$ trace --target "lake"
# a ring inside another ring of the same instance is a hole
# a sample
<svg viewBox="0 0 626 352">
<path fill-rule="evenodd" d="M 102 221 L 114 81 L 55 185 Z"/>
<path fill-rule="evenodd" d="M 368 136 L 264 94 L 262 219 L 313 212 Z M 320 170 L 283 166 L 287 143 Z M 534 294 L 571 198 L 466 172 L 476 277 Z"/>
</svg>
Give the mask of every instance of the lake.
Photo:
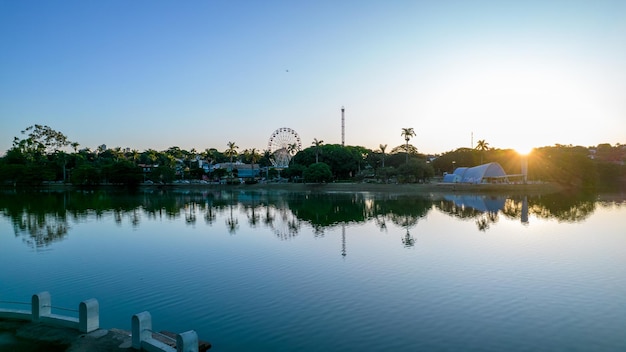
<svg viewBox="0 0 626 352">
<path fill-rule="evenodd" d="M 91 298 L 99 299 L 101 327 L 131 330 L 131 315 L 147 310 L 153 316 L 153 330 L 184 331 L 195 329 L 201 339 L 212 342 L 214 351 L 342 351 L 365 350 L 408 351 L 536 351 L 625 351 L 626 343 L 626 203 L 624 195 L 556 194 L 537 196 L 506 196 L 459 194 L 392 195 L 375 193 L 251 192 L 227 189 L 144 191 L 130 194 L 110 191 L 34 192 L 4 191 L 0 196 L 0 299 L 4 301 L 30 302 L 31 294 L 49 290 L 54 307 L 76 308 L 80 301 Z M 2 307 L 24 309 L 1 303 Z"/>
</svg>

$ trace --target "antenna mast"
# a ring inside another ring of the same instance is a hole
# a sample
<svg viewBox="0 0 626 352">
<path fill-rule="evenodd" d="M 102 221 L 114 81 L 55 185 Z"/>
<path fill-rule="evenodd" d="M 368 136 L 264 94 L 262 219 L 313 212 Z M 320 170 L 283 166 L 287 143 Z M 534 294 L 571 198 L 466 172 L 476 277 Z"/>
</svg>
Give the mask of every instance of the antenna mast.
<svg viewBox="0 0 626 352">
<path fill-rule="evenodd" d="M 345 146 L 345 109 L 342 105 L 341 110 L 341 130 L 342 146 Z"/>
</svg>

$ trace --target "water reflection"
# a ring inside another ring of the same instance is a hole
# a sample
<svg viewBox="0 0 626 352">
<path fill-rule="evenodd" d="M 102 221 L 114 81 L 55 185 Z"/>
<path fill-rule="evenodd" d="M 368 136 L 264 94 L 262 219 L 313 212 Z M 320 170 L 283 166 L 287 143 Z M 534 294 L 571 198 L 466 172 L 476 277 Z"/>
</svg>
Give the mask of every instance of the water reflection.
<svg viewBox="0 0 626 352">
<path fill-rule="evenodd" d="M 381 232 L 387 232 L 391 223 L 402 230 L 400 238 L 402 245 L 409 248 L 415 246 L 416 240 L 414 233 L 420 220 L 435 210 L 456 218 L 474 220 L 479 231 L 486 231 L 502 217 L 509 219 L 518 219 L 524 226 L 528 226 L 530 216 L 567 222 L 583 221 L 593 213 L 597 204 L 624 206 L 623 197 L 600 203 L 596 201 L 596 195 L 586 194 L 560 194 L 540 196 L 515 196 L 475 195 L 455 194 L 439 196 L 387 195 L 362 193 L 348 194 L 245 192 L 230 190 L 214 190 L 201 192 L 156 191 L 131 194 L 107 191 L 73 192 L 5 192 L 0 195 L 0 210 L 5 218 L 10 219 L 16 236 L 21 236 L 29 247 L 39 249 L 64 239 L 71 229 L 70 220 L 78 222 L 93 218 L 101 219 L 104 214 L 112 214 L 114 221 L 121 226 L 125 223 L 138 228 L 145 219 L 183 219 L 188 226 L 196 226 L 198 217 L 203 217 L 207 226 L 213 226 L 218 218 L 223 218 L 228 232 L 234 236 L 240 228 L 240 216 L 250 228 L 268 227 L 281 241 L 297 237 L 303 225 L 310 227 L 315 237 L 323 237 L 327 230 L 340 227 L 342 236 L 341 255 L 346 256 L 346 228 L 355 223 L 374 222 Z"/>
<path fill-rule="evenodd" d="M 204 218 L 207 225 L 211 225 L 215 222 L 217 215 L 216 211 L 214 207 L 208 207 L 204 213 Z"/>
<path fill-rule="evenodd" d="M 287 208 L 283 207 L 275 210 L 275 213 L 278 214 L 279 221 L 275 225 L 273 222 L 271 227 L 274 232 L 279 239 L 284 240 L 290 239 L 297 236 L 300 230 L 301 224 L 298 219 L 293 212 L 292 212 Z"/>
<path fill-rule="evenodd" d="M 22 217 L 18 219 L 14 219 L 14 228 L 16 236 L 22 235 L 26 244 L 33 248 L 39 248 L 46 247 L 52 243 L 63 239 L 67 234 L 70 228 L 68 224 L 67 220 L 64 216 L 57 214 L 32 214 L 24 213 Z"/>
<path fill-rule="evenodd" d="M 233 210 L 235 207 L 234 201 L 232 197 L 231 196 L 230 201 L 228 206 L 229 210 L 229 216 L 226 220 L 226 224 L 230 234 L 235 234 L 237 229 L 238 229 L 238 218 L 235 218 L 233 214 Z"/>
<path fill-rule="evenodd" d="M 507 199 L 503 197 L 496 196 L 480 195 L 462 195 L 457 194 L 453 195 L 445 195 L 443 198 L 454 203 L 458 207 L 462 208 L 469 207 L 480 212 L 485 212 L 496 213 L 504 208 L 505 203 Z"/>
<path fill-rule="evenodd" d="M 500 215 L 510 219 L 518 219 L 524 226 L 528 226 L 530 215 L 543 219 L 556 219 L 561 222 L 577 222 L 585 220 L 594 212 L 596 205 L 596 195 L 583 193 L 571 194 L 553 194 L 531 197 L 524 195 L 509 196 L 485 195 L 447 195 L 434 204 L 441 211 L 455 217 L 466 219 L 474 219 L 479 231 L 487 231 L 492 224 L 498 223 Z M 615 204 L 623 204 L 622 201 Z"/>
<path fill-rule="evenodd" d="M 450 213 L 458 216 L 462 218 L 475 218 L 475 222 L 479 231 L 484 232 L 493 224 L 497 223 L 499 219 L 498 215 L 504 208 L 506 203 L 509 199 L 501 196 L 485 195 L 475 195 L 456 194 L 452 195 L 447 195 L 443 197 L 447 202 L 453 205 L 450 207 L 446 207 Z"/>
</svg>

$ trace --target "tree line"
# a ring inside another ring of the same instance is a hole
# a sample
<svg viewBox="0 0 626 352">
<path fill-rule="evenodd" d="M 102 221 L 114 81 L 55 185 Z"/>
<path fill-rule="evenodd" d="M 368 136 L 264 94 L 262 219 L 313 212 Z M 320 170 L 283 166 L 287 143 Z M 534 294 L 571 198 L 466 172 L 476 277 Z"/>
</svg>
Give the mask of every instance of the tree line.
<svg viewBox="0 0 626 352">
<path fill-rule="evenodd" d="M 427 182 L 459 167 L 470 167 L 489 162 L 499 162 L 508 174 L 519 174 L 522 157 L 512 149 L 490 148 L 485 140 L 478 141 L 476 148 L 460 148 L 437 155 L 424 155 L 409 141 L 416 135 L 413 128 L 403 128 L 400 135 L 405 142 L 389 150 L 387 143 L 374 150 L 359 146 L 347 146 L 336 144 L 327 144 L 315 138 L 309 146 L 301 150 L 289 149 L 293 155 L 287 168 L 279 170 L 272 165 L 273 156 L 269 150 L 259 151 L 254 148 L 240 151 L 235 142 L 228 142 L 227 149 L 207 148 L 202 151 L 182 149 L 176 146 L 160 151 L 150 149 L 142 151 L 100 146 L 95 150 L 80 147 L 78 143 L 70 141 L 64 134 L 47 126 L 33 125 L 24 130 L 21 137 L 15 137 L 12 146 L 0 160 L 0 183 L 7 185 L 40 185 L 47 182 L 69 183 L 80 186 L 94 186 L 104 184 L 135 186 L 147 181 L 167 184 L 179 180 L 202 180 L 215 181 L 225 178 L 237 177 L 236 170 L 206 168 L 202 166 L 238 162 L 257 165 L 265 171 L 251 182 L 259 178 L 287 180 L 294 182 L 319 182 L 350 181 L 396 183 L 418 183 Z M 569 186 L 591 188 L 625 185 L 626 175 L 624 163 L 626 159 L 626 145 L 611 145 L 607 143 L 592 148 L 568 145 L 559 145 L 537 148 L 527 157 L 529 180 L 556 182 Z"/>
</svg>

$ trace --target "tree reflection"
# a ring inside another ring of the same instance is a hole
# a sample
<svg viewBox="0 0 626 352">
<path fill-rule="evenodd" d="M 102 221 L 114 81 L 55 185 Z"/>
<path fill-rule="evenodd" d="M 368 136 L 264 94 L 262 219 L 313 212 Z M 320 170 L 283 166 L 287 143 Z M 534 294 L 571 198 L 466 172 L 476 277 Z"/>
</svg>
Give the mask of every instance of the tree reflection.
<svg viewBox="0 0 626 352">
<path fill-rule="evenodd" d="M 196 214 L 196 203 L 194 202 L 190 202 L 184 207 L 186 207 L 185 218 L 186 223 L 191 225 L 195 225 L 197 219 Z"/>
<path fill-rule="evenodd" d="M 289 206 L 297 217 L 301 220 L 311 224 L 315 236 L 323 237 L 324 229 L 338 225 L 342 226 L 342 256 L 346 256 L 345 245 L 345 226 L 350 223 L 373 221 L 381 231 L 387 231 L 387 221 L 404 229 L 405 233 L 402 237 L 403 246 L 411 247 L 416 243 L 409 230 L 415 226 L 421 217 L 425 217 L 432 205 L 432 201 L 426 197 L 412 196 L 375 196 L 364 194 L 308 194 L 307 196 L 289 200 Z"/>
<path fill-rule="evenodd" d="M 249 225 L 253 228 L 255 228 L 259 225 L 260 221 L 260 216 L 261 215 L 256 212 L 257 207 L 256 202 L 254 198 L 252 198 L 251 203 L 251 204 L 246 206 L 245 209 L 248 220 Z"/>
<path fill-rule="evenodd" d="M 266 226 L 271 227 L 273 227 L 273 224 L 275 219 L 271 211 L 270 210 L 271 208 L 268 204 L 265 208 L 266 212 L 265 211 L 265 215 L 263 218 L 263 222 Z"/>
<path fill-rule="evenodd" d="M 117 210 L 113 210 L 114 220 L 116 224 L 121 225 L 122 223 L 122 215 L 123 215 L 121 211 Z"/>
<path fill-rule="evenodd" d="M 67 219 L 72 215 L 66 211 L 66 205 L 68 202 L 68 195 L 51 193 L 42 194 L 36 202 L 29 198 L 28 193 L 14 192 L 0 192 L 0 214 L 9 219 L 13 226 L 15 237 L 22 237 L 23 241 L 28 246 L 36 250 L 49 246 L 53 243 L 63 240 L 67 235 L 71 228 Z"/>
<path fill-rule="evenodd" d="M 485 212 L 478 216 L 476 220 L 476 223 L 479 231 L 484 232 L 489 228 L 491 224 L 493 224 L 497 223 L 498 219 L 498 213 L 496 212 Z"/>
<path fill-rule="evenodd" d="M 366 196 L 363 194 L 334 194 L 312 193 L 301 197 L 292 195 L 288 198 L 288 206 L 290 210 L 299 219 L 313 225 L 317 225 L 327 227 L 342 223 L 355 222 L 363 222 L 369 219 L 365 210 L 365 202 Z"/>
<path fill-rule="evenodd" d="M 387 232 L 387 226 L 385 218 L 385 216 L 377 214 L 376 215 L 374 218 L 374 221 L 381 232 L 383 232 L 381 231 Z"/>
<path fill-rule="evenodd" d="M 229 212 L 230 216 L 226 219 L 226 222 L 227 228 L 230 234 L 235 234 L 237 229 L 238 229 L 238 218 L 234 216 L 233 212 L 234 204 L 233 205 L 234 200 L 231 192 L 231 195 L 229 205 Z"/>
<path fill-rule="evenodd" d="M 409 248 L 414 247 L 416 240 L 410 233 L 410 229 L 416 226 L 420 219 L 424 218 L 432 207 L 432 202 L 430 199 L 423 197 L 406 197 L 385 202 L 385 209 L 389 212 L 387 218 L 394 224 L 405 229 L 405 233 L 402 237 L 402 242 L 405 248 Z"/>
<path fill-rule="evenodd" d="M 14 223 L 16 232 L 15 233 L 16 236 L 24 235 L 24 242 L 30 247 L 37 249 L 48 246 L 54 242 L 63 240 L 70 228 L 65 217 L 63 216 L 55 216 L 51 214 L 40 216 L 32 214 L 25 214 L 21 221 Z"/>
<path fill-rule="evenodd" d="M 259 193 L 218 189 L 200 191 L 148 190 L 134 194 L 114 191 L 27 192 L 5 191 L 0 194 L 0 213 L 12 222 L 16 237 L 21 235 L 29 246 L 39 248 L 64 239 L 71 230 L 69 220 L 77 222 L 94 217 L 99 220 L 112 217 L 115 223 L 121 226 L 128 225 L 139 228 L 143 215 L 150 219 L 184 219 L 185 223 L 196 225 L 198 211 L 203 212 L 206 225 L 210 225 L 223 215 L 227 231 L 234 235 L 239 228 L 238 215 L 244 214 L 251 228 L 262 226 L 269 229 L 281 240 L 295 238 L 304 226 L 310 226 L 315 237 L 324 237 L 327 230 L 342 226 L 342 256 L 346 256 L 345 229 L 350 224 L 370 222 L 380 230 L 386 232 L 393 227 L 403 228 L 401 238 L 403 246 L 412 247 L 417 242 L 411 233 L 421 219 L 434 209 L 452 217 L 473 220 L 479 231 L 485 232 L 502 218 L 519 220 L 523 224 L 528 224 L 530 216 L 545 219 L 555 219 L 562 222 L 574 222 L 586 220 L 598 207 L 597 195 L 584 193 L 564 193 L 560 194 L 512 196 L 455 194 L 438 196 L 396 195 L 357 193 Z M 603 206 L 626 206 L 622 198 L 607 198 Z"/>
<path fill-rule="evenodd" d="M 404 247 L 409 248 L 414 246 L 415 242 L 415 240 L 409 232 L 408 228 L 406 232 L 406 233 L 402 238 L 402 242 L 404 246 Z"/>
<path fill-rule="evenodd" d="M 537 217 L 547 219 L 554 218 L 562 222 L 579 222 L 589 217 L 594 212 L 596 204 L 596 195 L 589 193 L 564 193 L 560 194 L 554 194 L 546 195 L 537 199 L 529 200 L 529 212 Z"/>
<path fill-rule="evenodd" d="M 232 209 L 231 212 L 231 217 L 229 217 L 226 221 L 227 228 L 230 234 L 235 234 L 237 229 L 238 229 L 238 218 L 233 218 L 232 215 Z"/>
<path fill-rule="evenodd" d="M 315 224 L 314 223 L 313 228 L 314 237 L 324 237 L 325 233 L 325 229 L 324 227 L 320 225 Z"/>
<path fill-rule="evenodd" d="M 209 225 L 213 224 L 213 222 L 215 222 L 217 215 L 213 206 L 209 205 L 206 207 L 205 216 L 204 214 L 205 222 Z"/>
<path fill-rule="evenodd" d="M 131 217 L 131 223 L 133 227 L 138 227 L 140 223 L 140 216 L 139 212 L 137 208 L 136 208 L 132 210 Z"/>
<path fill-rule="evenodd" d="M 415 240 L 413 236 L 411 235 L 409 229 L 417 225 L 419 217 L 408 214 L 392 214 L 390 218 L 393 223 L 405 229 L 405 233 L 402 238 L 402 242 L 404 246 L 408 248 L 414 246 Z"/>
<path fill-rule="evenodd" d="M 296 237 L 299 232 L 301 224 L 297 217 L 287 208 L 279 208 L 280 221 L 273 228 L 276 235 L 279 239 L 284 240 L 290 239 Z"/>
</svg>

